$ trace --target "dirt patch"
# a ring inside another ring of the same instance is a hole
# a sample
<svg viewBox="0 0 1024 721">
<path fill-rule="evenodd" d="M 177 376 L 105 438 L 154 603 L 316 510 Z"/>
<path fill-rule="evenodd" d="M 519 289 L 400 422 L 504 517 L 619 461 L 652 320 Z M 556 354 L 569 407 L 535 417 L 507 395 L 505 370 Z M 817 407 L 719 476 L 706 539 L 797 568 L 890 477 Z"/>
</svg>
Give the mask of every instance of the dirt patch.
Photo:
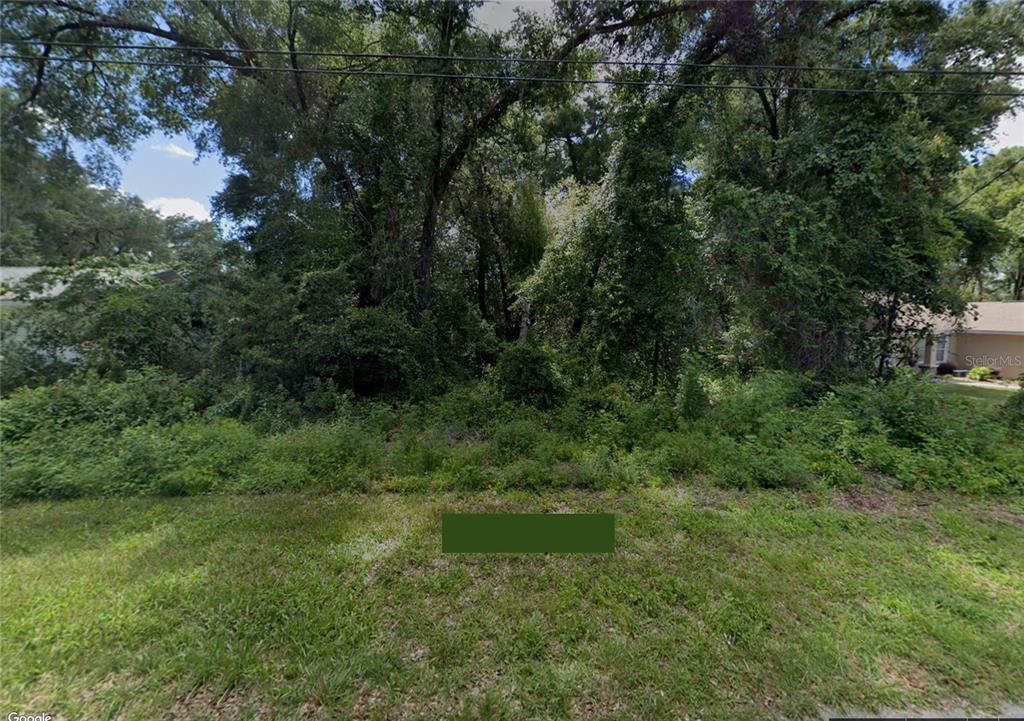
<svg viewBox="0 0 1024 721">
<path fill-rule="evenodd" d="M 272 708 L 256 695 L 238 690 L 232 690 L 218 696 L 208 689 L 199 689 L 178 700 L 162 717 L 163 721 L 182 721 L 199 717 L 211 719 L 215 721 L 226 721 L 242 718 L 253 721 L 269 721 L 277 717 Z M 316 715 L 304 715 L 303 718 L 314 718 Z"/>
<path fill-rule="evenodd" d="M 894 493 L 888 489 L 864 486 L 849 489 L 836 496 L 835 502 L 838 507 L 845 508 L 867 513 L 883 513 L 890 512 L 900 505 Z"/>
<path fill-rule="evenodd" d="M 987 510 L 989 515 L 999 520 L 1019 526 L 1024 526 L 1024 512 L 1016 511 L 1004 508 L 993 507 Z"/>
</svg>

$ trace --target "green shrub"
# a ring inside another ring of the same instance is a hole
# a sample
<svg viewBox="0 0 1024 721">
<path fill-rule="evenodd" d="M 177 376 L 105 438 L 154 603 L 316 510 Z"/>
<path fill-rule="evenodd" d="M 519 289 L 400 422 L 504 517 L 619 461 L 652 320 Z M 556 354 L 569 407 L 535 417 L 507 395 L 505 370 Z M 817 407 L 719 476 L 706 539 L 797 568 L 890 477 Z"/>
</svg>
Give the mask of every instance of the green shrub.
<svg viewBox="0 0 1024 721">
<path fill-rule="evenodd" d="M 406 476 L 431 474 L 443 466 L 449 455 L 448 444 L 439 436 L 423 432 L 407 432 L 392 440 L 388 448 L 387 456 L 392 468 L 397 474 Z"/>
<path fill-rule="evenodd" d="M 839 455 L 829 451 L 823 451 L 817 459 L 811 461 L 810 469 L 826 486 L 837 487 L 841 488 L 858 484 L 864 481 L 864 475 L 853 463 Z"/>
<path fill-rule="evenodd" d="M 707 438 L 697 434 L 673 433 L 662 433 L 655 437 L 651 459 L 651 465 L 660 471 L 679 477 L 688 477 L 707 470 L 711 464 L 712 450 Z"/>
<path fill-rule="evenodd" d="M 564 388 L 555 366 L 554 358 L 549 351 L 533 343 L 522 342 L 510 345 L 502 352 L 495 369 L 495 376 L 498 388 L 505 399 L 542 408 L 549 408 L 555 405 L 562 396 Z"/>
<path fill-rule="evenodd" d="M 799 376 L 781 372 L 768 372 L 756 376 L 745 382 L 735 377 L 729 377 L 714 385 L 710 395 L 713 406 L 712 418 L 723 432 L 735 437 L 742 437 L 758 431 L 767 414 L 792 407 L 804 400 L 806 380 Z"/>
<path fill-rule="evenodd" d="M 104 380 L 93 374 L 60 380 L 50 385 L 22 389 L 0 401 L 0 430 L 6 442 L 12 442 L 40 429 L 66 429 L 79 424 L 98 423 L 112 431 L 147 423 L 170 424 L 194 415 L 194 401 L 187 387 L 178 376 L 163 371 L 147 369 L 128 372 L 122 382 Z"/>
<path fill-rule="evenodd" d="M 994 372 L 989 368 L 982 366 L 975 366 L 968 371 L 967 378 L 976 381 L 985 381 L 994 375 Z"/>
<path fill-rule="evenodd" d="M 1018 428 L 1024 428 L 1024 388 L 1015 392 L 1011 393 L 1009 398 L 1001 405 L 999 414 L 1003 420 L 1013 427 Z"/>
<path fill-rule="evenodd" d="M 889 383 L 848 384 L 818 398 L 801 376 L 765 373 L 744 384 L 734 377 L 700 379 L 710 408 L 697 422 L 678 418 L 679 394 L 636 400 L 621 383 L 580 387 L 556 408 L 542 410 L 504 400 L 493 383 L 475 382 L 423 403 L 352 402 L 328 387 L 310 390 L 307 400 L 322 392 L 314 411 L 294 407 L 299 403 L 283 394 L 257 394 L 245 382 L 227 390 L 224 405 L 210 404 L 211 390 L 161 373 L 141 370 L 115 382 L 87 376 L 17 392 L 3 402 L 2 500 L 138 494 L 190 495 L 226 491 L 263 492 L 304 487 L 412 491 L 571 487 L 601 489 L 681 482 L 702 473 L 729 487 L 801 488 L 817 482 L 839 487 L 861 482 L 865 472 L 883 474 L 907 488 L 935 487 L 982 494 L 1024 490 L 1024 446 L 1020 432 L 1024 390 L 1012 395 L 996 414 L 962 399 L 944 395 L 940 386 L 900 373 Z M 294 426 L 293 412 L 334 414 L 333 421 Z"/>
<path fill-rule="evenodd" d="M 292 479 L 301 471 L 286 471 L 280 467 L 289 464 L 303 470 L 307 484 L 327 488 L 347 488 L 362 489 L 368 486 L 369 478 L 382 451 L 380 439 L 368 433 L 364 428 L 345 422 L 306 425 L 288 432 L 271 436 L 264 440 L 260 453 L 250 472 L 271 468 L 283 478 Z M 265 486 L 265 481 L 257 477 L 252 482 L 259 487 Z"/>
<path fill-rule="evenodd" d="M 801 488 L 810 485 L 814 478 L 813 472 L 803 453 L 789 447 L 769 448 L 747 441 L 736 441 L 729 438 L 724 438 L 717 444 L 712 476 L 717 482 L 728 487 Z"/>
<path fill-rule="evenodd" d="M 519 419 L 500 425 L 492 432 L 490 439 L 491 459 L 498 463 L 508 463 L 533 453 L 543 443 L 550 441 L 550 434 L 533 421 Z"/>
<path fill-rule="evenodd" d="M 937 385 L 921 378 L 910 369 L 901 369 L 890 382 L 876 381 L 864 384 L 849 384 L 837 390 L 840 402 L 865 431 L 870 429 L 877 419 L 896 443 L 907 446 L 919 446 L 927 439 L 943 432 L 951 417 L 949 405 L 941 395 Z"/>
<path fill-rule="evenodd" d="M 503 400 L 491 385 L 483 382 L 475 382 L 451 390 L 426 405 L 427 412 L 435 421 L 451 428 L 461 436 L 475 436 L 487 427 L 510 417 L 516 407 Z"/>
<path fill-rule="evenodd" d="M 678 381 L 675 402 L 675 409 L 678 416 L 686 420 L 695 420 L 704 416 L 710 407 L 710 400 L 701 382 L 700 374 L 696 368 L 689 368 L 681 373 Z"/>
<path fill-rule="evenodd" d="M 523 458 L 494 472 L 498 488 L 509 488 L 529 490 L 537 490 L 561 485 L 562 479 L 554 472 L 550 466 L 536 459 L 530 458 Z"/>
<path fill-rule="evenodd" d="M 559 471 L 565 485 L 579 488 L 598 489 L 608 488 L 617 477 L 621 477 L 618 467 L 618 462 L 612 449 L 603 445 L 588 445 L 571 461 L 561 465 Z"/>
</svg>

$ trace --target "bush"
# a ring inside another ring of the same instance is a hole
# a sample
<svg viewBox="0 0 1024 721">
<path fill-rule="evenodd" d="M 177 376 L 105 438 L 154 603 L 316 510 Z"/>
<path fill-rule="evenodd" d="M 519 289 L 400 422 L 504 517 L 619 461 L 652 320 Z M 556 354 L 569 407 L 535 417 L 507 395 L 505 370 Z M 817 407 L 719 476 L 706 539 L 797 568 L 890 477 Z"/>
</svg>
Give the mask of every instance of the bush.
<svg viewBox="0 0 1024 721">
<path fill-rule="evenodd" d="M 659 470 L 677 477 L 688 477 L 708 469 L 712 459 L 712 451 L 707 438 L 701 435 L 677 433 L 661 433 L 655 439 L 650 464 Z"/>
<path fill-rule="evenodd" d="M 1011 426 L 1017 428 L 1024 428 L 1024 388 L 1010 394 L 1010 398 L 1000 407 L 1000 416 Z"/>
<path fill-rule="evenodd" d="M 742 437 L 755 432 L 762 427 L 763 417 L 773 412 L 792 407 L 805 400 L 806 380 L 800 376 L 781 372 L 771 372 L 758 375 L 745 382 L 736 377 L 730 377 L 717 384 L 709 394 L 714 408 L 712 418 L 724 432 L 735 437 Z"/>
<path fill-rule="evenodd" d="M 952 415 L 936 384 L 921 378 L 910 369 L 900 369 L 889 382 L 875 381 L 865 384 L 850 384 L 836 390 L 842 405 L 865 431 L 870 430 L 877 420 L 895 442 L 907 446 L 918 446 L 929 438 L 942 433 Z"/>
<path fill-rule="evenodd" d="M 552 354 L 545 349 L 532 343 L 525 342 L 513 344 L 506 348 L 499 358 L 495 371 L 497 385 L 504 399 L 543 408 L 549 408 L 555 405 L 562 396 L 564 388 L 557 372 Z"/>
<path fill-rule="evenodd" d="M 725 437 L 716 448 L 716 462 L 713 469 L 713 477 L 719 483 L 730 487 L 803 488 L 811 484 L 814 477 L 810 465 L 801 453 L 790 447 L 770 448 L 755 443 L 744 441 L 738 442 Z"/>
<path fill-rule="evenodd" d="M 142 370 L 116 382 L 85 375 L 36 389 L 21 389 L 2 402 L 4 439 L 0 499 L 7 500 L 131 494 L 187 495 L 229 491 L 259 492 L 303 488 L 412 491 L 566 487 L 602 489 L 681 482 L 700 474 L 731 487 L 802 488 L 817 482 L 840 487 L 860 482 L 865 470 L 884 474 L 905 487 L 951 488 L 974 493 L 1022 490 L 1024 456 L 1024 389 L 1011 395 L 995 415 L 910 373 L 900 373 L 890 382 L 847 384 L 820 398 L 804 378 L 767 372 L 744 384 L 734 377 L 699 379 L 711 409 L 699 421 L 678 418 L 679 394 L 636 400 L 624 385 L 600 381 L 576 391 L 555 409 L 542 410 L 503 400 L 494 383 L 476 382 L 424 403 L 354 402 L 328 384 L 310 386 L 307 398 L 315 413 L 334 416 L 327 422 L 299 424 L 304 410 L 284 394 L 257 394 L 247 382 L 228 388 L 222 403 L 210 405 L 212 390 L 206 380 L 184 383 L 169 374 Z M 225 417 L 239 412 L 249 421 Z"/>
<path fill-rule="evenodd" d="M 175 374 L 153 369 L 128 372 L 123 381 L 104 380 L 93 374 L 60 380 L 50 385 L 21 389 L 0 402 L 0 429 L 6 442 L 15 441 L 41 429 L 60 430 L 83 424 L 99 423 L 111 431 L 149 423 L 165 425 L 183 420 L 194 415 L 195 403 L 188 386 Z"/>
<path fill-rule="evenodd" d="M 375 463 L 381 455 L 381 440 L 360 427 L 346 422 L 306 425 L 291 431 L 271 436 L 264 441 L 260 452 L 250 470 L 252 484 L 262 490 L 274 487 L 258 474 L 272 468 L 275 480 L 304 478 L 306 484 L 326 488 L 364 489 L 369 486 L 370 475 L 375 469 Z"/>
<path fill-rule="evenodd" d="M 967 375 L 968 379 L 976 381 L 985 381 L 994 376 L 994 372 L 989 368 L 982 366 L 975 366 L 970 369 Z"/>
<path fill-rule="evenodd" d="M 709 409 L 710 404 L 708 396 L 702 385 L 699 372 L 694 368 L 690 368 L 681 373 L 679 377 L 675 402 L 675 409 L 678 417 L 688 420 L 694 420 L 703 417 Z"/>
<path fill-rule="evenodd" d="M 499 463 L 507 463 L 531 454 L 549 437 L 548 433 L 534 422 L 526 420 L 517 420 L 498 426 L 492 434 L 490 439 L 492 459 Z"/>
</svg>

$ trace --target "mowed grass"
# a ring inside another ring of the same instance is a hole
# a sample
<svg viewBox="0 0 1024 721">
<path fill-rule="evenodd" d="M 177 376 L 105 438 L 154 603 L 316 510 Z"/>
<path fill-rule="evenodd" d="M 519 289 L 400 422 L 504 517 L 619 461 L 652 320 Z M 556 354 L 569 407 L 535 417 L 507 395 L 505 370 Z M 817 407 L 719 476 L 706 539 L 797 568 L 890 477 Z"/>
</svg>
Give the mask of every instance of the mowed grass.
<svg viewBox="0 0 1024 721">
<path fill-rule="evenodd" d="M 943 381 L 939 385 L 943 392 L 953 396 L 957 396 L 975 403 L 984 408 L 992 408 L 1004 404 L 1009 398 L 1011 393 L 1015 392 L 1016 388 L 993 387 L 989 388 L 975 385 L 960 384 L 952 381 Z"/>
<path fill-rule="evenodd" d="M 914 495 L 867 489 L 810 494 L 726 491 L 695 487 L 639 490 L 623 495 L 564 492 L 539 495 L 396 496 L 294 494 L 240 497 L 143 498 L 26 504 L 3 511 L 2 662 L 0 709 L 47 710 L 67 719 L 237 718 L 424 719 L 712 719 L 819 718 L 823 709 L 936 708 L 953 701 L 990 711 L 1024 697 L 1024 513 L 1019 500 L 997 502 L 954 495 Z M 615 511 L 618 551 L 609 556 L 445 556 L 440 553 L 440 514 L 445 510 Z"/>
</svg>

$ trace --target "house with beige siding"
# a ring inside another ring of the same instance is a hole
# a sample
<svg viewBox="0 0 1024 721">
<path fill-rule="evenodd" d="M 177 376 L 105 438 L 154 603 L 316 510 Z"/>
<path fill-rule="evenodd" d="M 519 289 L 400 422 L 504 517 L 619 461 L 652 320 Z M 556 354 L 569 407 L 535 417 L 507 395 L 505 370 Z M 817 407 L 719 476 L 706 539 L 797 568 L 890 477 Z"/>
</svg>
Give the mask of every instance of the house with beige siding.
<svg viewBox="0 0 1024 721">
<path fill-rule="evenodd" d="M 939 323 L 931 339 L 918 343 L 917 348 L 917 366 L 936 369 L 941 365 L 947 364 L 958 370 L 968 370 L 974 367 L 983 366 L 998 372 L 1001 378 L 1014 379 L 1024 375 L 1024 302 L 978 302 L 970 305 L 968 311 L 958 325 L 951 322 Z"/>
</svg>

